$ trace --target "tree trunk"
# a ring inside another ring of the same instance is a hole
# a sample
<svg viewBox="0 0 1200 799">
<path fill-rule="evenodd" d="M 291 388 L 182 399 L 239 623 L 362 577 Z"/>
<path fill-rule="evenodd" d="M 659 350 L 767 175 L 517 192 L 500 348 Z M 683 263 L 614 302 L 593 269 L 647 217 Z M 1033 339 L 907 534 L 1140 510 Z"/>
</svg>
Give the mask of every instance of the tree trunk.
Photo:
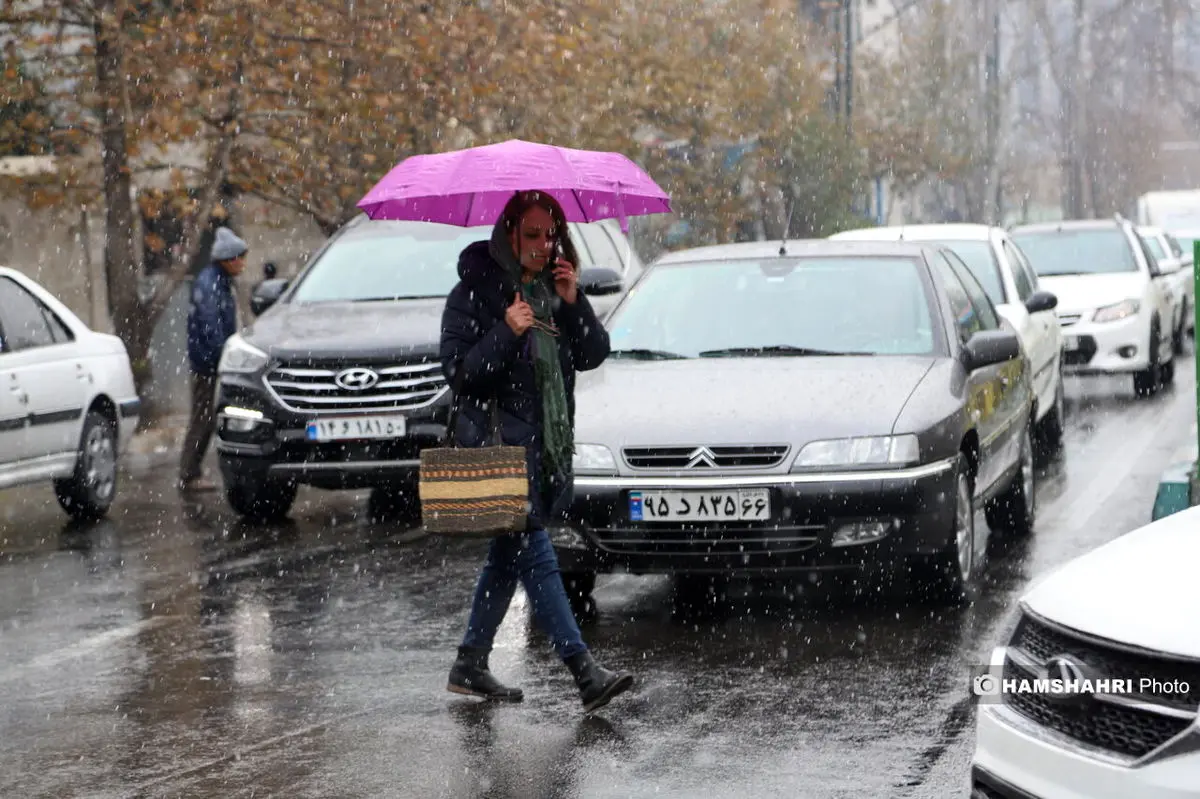
<svg viewBox="0 0 1200 799">
<path fill-rule="evenodd" d="M 125 60 L 120 31 L 121 16 L 124 12 L 122 0 L 97 0 L 93 28 L 96 45 L 95 58 L 98 91 L 104 99 L 101 123 L 101 138 L 105 205 L 105 236 L 104 267 L 108 290 L 108 301 L 115 332 L 127 345 L 139 394 L 143 392 L 151 374 L 149 359 L 149 332 L 139 306 L 139 269 L 134 238 L 136 230 L 132 174 L 129 164 L 127 134 L 129 102 L 127 84 L 123 77 Z"/>
</svg>

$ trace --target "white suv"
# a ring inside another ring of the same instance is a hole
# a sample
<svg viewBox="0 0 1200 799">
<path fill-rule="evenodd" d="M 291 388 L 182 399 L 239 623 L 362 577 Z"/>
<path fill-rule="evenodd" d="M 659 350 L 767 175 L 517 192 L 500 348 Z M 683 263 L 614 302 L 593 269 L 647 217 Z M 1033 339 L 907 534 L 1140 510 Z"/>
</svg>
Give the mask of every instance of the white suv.
<svg viewBox="0 0 1200 799">
<path fill-rule="evenodd" d="M 126 349 L 118 337 L 93 332 L 60 301 L 16 270 L 0 267 L 0 488 L 52 480 L 59 503 L 71 516 L 85 520 L 104 516 L 116 495 L 117 459 L 133 435 L 141 410 Z"/>
<path fill-rule="evenodd" d="M 1176 317 L 1172 330 L 1173 343 L 1176 354 L 1182 354 L 1184 350 L 1184 340 L 1186 333 L 1194 329 L 1194 294 L 1193 257 L 1191 252 L 1185 253 L 1178 240 L 1164 229 L 1153 227 L 1139 227 L 1138 231 L 1158 263 L 1159 271 L 1170 276 L 1169 284 L 1172 294 L 1172 301 L 1176 311 Z"/>
<path fill-rule="evenodd" d="M 1020 616 L 1007 645 L 993 650 L 987 674 L 976 675 L 971 687 L 978 700 L 970 796 L 974 799 L 998 797 L 1054 797 L 1058 799 L 1123 799 L 1139 797 L 1200 799 L 1200 594 L 1191 589 L 1200 552 L 1200 511 L 1199 507 L 1164 517 L 1069 562 L 1037 582 L 1020 600 Z"/>
<path fill-rule="evenodd" d="M 1012 238 L 1030 260 L 1039 277 L 1040 284 L 1058 296 L 1058 315 L 1066 338 L 1064 365 L 1068 374 L 1132 374 L 1136 393 L 1146 397 L 1174 379 L 1174 352 L 1171 326 L 1174 314 L 1171 297 L 1170 276 L 1159 273 L 1156 262 L 1130 223 L 1120 218 L 1112 220 L 1077 220 L 1022 226 L 1011 231 Z"/>
<path fill-rule="evenodd" d="M 1060 447 L 1064 426 L 1065 408 L 1062 369 L 1063 338 L 1055 311 L 1057 299 L 1039 285 L 1038 278 L 1025 256 L 1002 228 L 976 224 L 930 224 L 869 228 L 846 231 L 829 237 L 836 240 L 924 241 L 941 243 L 954 253 L 979 281 L 998 312 L 1016 331 L 1031 365 L 1037 403 L 1036 410 L 1042 453 L 1050 452 Z"/>
</svg>

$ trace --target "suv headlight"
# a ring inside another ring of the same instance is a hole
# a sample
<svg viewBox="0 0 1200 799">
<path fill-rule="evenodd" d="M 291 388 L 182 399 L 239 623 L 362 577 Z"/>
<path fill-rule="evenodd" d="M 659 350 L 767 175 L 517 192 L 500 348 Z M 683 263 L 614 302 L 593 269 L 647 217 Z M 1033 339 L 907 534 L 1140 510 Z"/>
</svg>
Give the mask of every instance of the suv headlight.
<svg viewBox="0 0 1200 799">
<path fill-rule="evenodd" d="M 266 353 L 246 342 L 239 334 L 235 334 L 227 340 L 222 352 L 218 367 L 218 373 L 251 373 L 259 370 L 265 366 L 269 359 Z"/>
<path fill-rule="evenodd" d="M 917 436 L 911 434 L 895 436 L 863 437 L 809 442 L 798 454 L 793 464 L 792 471 L 833 466 L 897 466 L 910 464 L 919 461 L 919 449 Z"/>
<path fill-rule="evenodd" d="M 1093 322 L 1112 322 L 1121 320 L 1135 315 L 1139 312 L 1140 306 L 1140 301 L 1133 299 L 1129 299 L 1118 303 L 1102 307 L 1097 310 L 1093 317 Z"/>
<path fill-rule="evenodd" d="M 576 474 L 591 473 L 616 474 L 616 462 L 612 453 L 606 446 L 594 444 L 576 444 L 573 459 L 573 470 Z"/>
</svg>

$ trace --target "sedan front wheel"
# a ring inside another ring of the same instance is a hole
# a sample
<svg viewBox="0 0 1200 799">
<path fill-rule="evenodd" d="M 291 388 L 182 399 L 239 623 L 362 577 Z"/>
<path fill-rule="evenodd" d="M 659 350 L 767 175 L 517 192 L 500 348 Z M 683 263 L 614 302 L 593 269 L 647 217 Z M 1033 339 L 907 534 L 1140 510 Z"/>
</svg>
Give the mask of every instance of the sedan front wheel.
<svg viewBox="0 0 1200 799">
<path fill-rule="evenodd" d="M 960 454 L 956 464 L 953 517 L 952 527 L 947 533 L 947 541 L 943 550 L 917 566 L 915 575 L 919 584 L 939 603 L 953 605 L 968 603 L 976 599 L 980 589 L 976 545 L 973 479 L 968 467 L 965 455 Z"/>
</svg>

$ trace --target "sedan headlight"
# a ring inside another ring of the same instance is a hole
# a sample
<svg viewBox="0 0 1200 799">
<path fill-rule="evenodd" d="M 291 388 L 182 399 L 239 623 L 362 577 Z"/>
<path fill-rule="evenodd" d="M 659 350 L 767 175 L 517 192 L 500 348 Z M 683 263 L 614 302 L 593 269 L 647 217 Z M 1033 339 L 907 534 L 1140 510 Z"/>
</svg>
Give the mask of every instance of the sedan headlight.
<svg viewBox="0 0 1200 799">
<path fill-rule="evenodd" d="M 1121 320 L 1135 315 L 1139 312 L 1140 306 L 1140 302 L 1135 299 L 1129 299 L 1118 303 L 1102 307 L 1097 310 L 1093 317 L 1093 322 L 1112 322 Z"/>
<path fill-rule="evenodd" d="M 248 343 L 239 335 L 235 334 L 226 341 L 218 366 L 218 373 L 251 373 L 259 370 L 265 366 L 269 359 L 266 353 Z"/>
<path fill-rule="evenodd" d="M 832 466 L 898 466 L 914 463 L 919 460 L 918 438 L 912 434 L 896 436 L 863 437 L 809 442 L 798 454 L 793 464 L 793 471 Z"/>
<path fill-rule="evenodd" d="M 616 462 L 612 453 L 606 446 L 594 444 L 576 444 L 573 459 L 573 470 L 576 474 L 587 473 L 595 473 L 616 474 Z"/>
</svg>

